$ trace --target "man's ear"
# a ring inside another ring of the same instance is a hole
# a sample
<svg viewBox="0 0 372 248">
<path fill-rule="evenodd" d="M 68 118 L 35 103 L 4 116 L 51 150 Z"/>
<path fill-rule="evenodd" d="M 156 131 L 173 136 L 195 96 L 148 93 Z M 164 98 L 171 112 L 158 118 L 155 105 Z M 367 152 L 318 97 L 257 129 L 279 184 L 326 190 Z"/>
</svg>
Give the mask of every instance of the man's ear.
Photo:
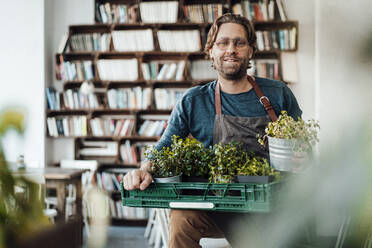
<svg viewBox="0 0 372 248">
<path fill-rule="evenodd" d="M 253 55 L 253 48 L 249 46 L 248 53 L 248 58 L 251 59 L 252 59 Z"/>
</svg>

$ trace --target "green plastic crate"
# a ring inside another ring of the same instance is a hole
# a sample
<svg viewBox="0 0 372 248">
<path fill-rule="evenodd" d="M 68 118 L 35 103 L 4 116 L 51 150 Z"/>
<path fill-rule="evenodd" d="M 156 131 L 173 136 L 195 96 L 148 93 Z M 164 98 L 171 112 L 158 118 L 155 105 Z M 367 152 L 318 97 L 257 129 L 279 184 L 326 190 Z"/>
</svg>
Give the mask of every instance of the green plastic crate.
<svg viewBox="0 0 372 248">
<path fill-rule="evenodd" d="M 121 183 L 122 204 L 125 206 L 136 207 L 185 209 L 196 209 L 214 211 L 241 212 L 249 212 L 264 213 L 271 212 L 279 203 L 279 196 L 283 183 L 279 181 L 266 184 L 240 183 L 224 184 L 200 183 L 185 182 L 177 183 L 151 183 L 148 188 L 142 191 L 138 189 L 129 191 L 124 189 Z"/>
</svg>

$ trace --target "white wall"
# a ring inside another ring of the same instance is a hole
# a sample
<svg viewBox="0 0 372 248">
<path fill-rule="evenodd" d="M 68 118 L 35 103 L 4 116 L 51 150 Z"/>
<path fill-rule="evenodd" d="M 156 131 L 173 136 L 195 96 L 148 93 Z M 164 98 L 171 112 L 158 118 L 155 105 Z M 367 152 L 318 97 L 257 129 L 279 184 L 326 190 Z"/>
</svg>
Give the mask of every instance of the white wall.
<svg viewBox="0 0 372 248">
<path fill-rule="evenodd" d="M 324 141 L 326 141 L 321 144 L 327 147 L 330 142 L 338 143 L 341 136 L 349 128 L 355 124 L 359 123 L 361 119 L 368 118 L 371 108 L 370 98 L 372 90 L 371 79 L 372 74 L 371 65 L 363 55 L 366 52 L 362 49 L 366 47 L 367 37 L 372 35 L 372 17 L 371 13 L 372 5 L 372 1 L 368 0 L 348 1 L 326 0 L 328 1 L 316 0 L 316 80 L 318 89 L 317 104 L 317 110 L 322 127 L 321 133 Z"/>
<path fill-rule="evenodd" d="M 18 137 L 12 133 L 6 136 L 3 143 L 8 161 L 15 161 L 18 154 L 24 154 L 26 161 L 32 161 L 44 166 L 45 119 L 44 96 L 44 0 L 20 0 L 16 1 L 2 1 L 1 4 L 2 11 L 0 17 L 1 28 L 0 51 L 0 73 L 1 77 L 0 82 L 0 108 L 10 105 L 15 105 L 24 107 L 28 114 L 27 127 L 23 138 Z"/>
<path fill-rule="evenodd" d="M 299 82 L 289 85 L 295 95 L 303 112 L 303 118 L 307 119 L 316 117 L 315 108 L 315 77 L 314 73 L 315 69 L 315 0 L 285 0 L 288 19 L 291 20 L 297 20 L 299 24 L 298 31 L 298 49 L 296 53 L 298 61 L 298 70 Z"/>
<path fill-rule="evenodd" d="M 363 135 L 363 122 L 370 127 L 371 116 L 372 68 L 372 57 L 368 60 L 365 55 L 368 44 L 372 51 L 372 40 L 367 44 L 367 37 L 372 37 L 372 19 L 371 15 L 372 1 L 368 0 L 349 1 L 327 0 L 316 0 L 316 33 L 315 38 L 316 58 L 315 71 L 316 93 L 316 111 L 321 124 L 321 134 L 320 151 L 322 159 L 337 155 L 339 160 L 329 160 L 328 164 L 320 165 L 330 168 L 336 168 L 334 172 L 339 174 L 348 180 L 344 185 L 358 185 L 364 180 L 359 166 L 364 159 L 360 157 L 361 151 L 355 150 L 363 144 L 357 144 L 359 135 Z M 336 234 L 344 216 L 334 209 L 329 209 L 323 214 L 326 218 L 318 217 L 319 232 L 326 235 Z M 346 186 L 342 194 L 349 195 L 354 193 L 352 188 Z M 329 195 L 329 200 L 334 200 L 335 196 Z M 328 217 L 332 222 L 325 222 Z M 345 148 L 349 151 L 345 154 Z M 357 172 L 357 176 L 351 174 Z M 365 156 L 364 161 L 368 161 Z M 347 172 L 344 168 L 349 168 Z"/>
<path fill-rule="evenodd" d="M 46 79 L 47 85 L 53 85 L 58 89 L 62 89 L 62 82 L 58 82 L 55 78 L 54 58 L 61 38 L 63 34 L 68 32 L 69 25 L 78 24 L 94 24 L 94 0 L 66 0 L 62 1 L 56 0 L 45 0 L 45 26 L 46 48 L 45 60 L 46 62 Z M 46 160 L 48 164 L 60 161 L 62 159 L 74 159 L 74 140 L 71 138 L 56 139 L 48 138 L 46 141 Z"/>
</svg>

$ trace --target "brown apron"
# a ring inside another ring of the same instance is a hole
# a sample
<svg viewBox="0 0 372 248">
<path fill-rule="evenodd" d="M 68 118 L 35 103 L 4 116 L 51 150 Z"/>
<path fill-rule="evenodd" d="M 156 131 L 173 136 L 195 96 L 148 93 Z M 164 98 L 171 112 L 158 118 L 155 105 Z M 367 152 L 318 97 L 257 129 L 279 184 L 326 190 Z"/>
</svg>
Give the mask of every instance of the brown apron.
<svg viewBox="0 0 372 248">
<path fill-rule="evenodd" d="M 260 101 L 263 105 L 268 113 L 268 116 L 256 117 L 243 117 L 231 116 L 222 114 L 220 90 L 220 86 L 218 82 L 216 83 L 215 94 L 215 105 L 216 111 L 213 138 L 213 145 L 220 142 L 225 144 L 234 141 L 241 142 L 247 151 L 253 151 L 257 155 L 267 158 L 269 157 L 268 148 L 264 148 L 257 142 L 257 135 L 263 136 L 265 128 L 270 121 L 275 121 L 277 118 L 275 113 L 267 97 L 264 96 L 257 84 L 251 77 L 247 76 L 248 80 L 251 84 Z"/>
<path fill-rule="evenodd" d="M 268 122 L 277 120 L 277 117 L 267 97 L 263 95 L 256 82 L 248 76 L 248 80 L 251 84 L 261 103 L 269 114 L 267 116 L 259 117 L 242 117 L 230 116 L 222 114 L 220 91 L 220 87 L 218 82 L 216 83 L 215 96 L 215 102 L 216 112 L 214 128 L 213 145 L 219 142 L 226 143 L 233 141 L 241 141 L 246 150 L 254 151 L 258 155 L 268 158 L 268 149 L 264 149 L 257 141 L 257 134 L 264 135 L 264 130 Z M 248 220 L 250 224 L 257 222 L 260 223 L 262 215 L 255 216 L 257 215 L 238 213 L 232 213 L 211 211 L 206 213 L 212 219 L 219 229 L 215 230 L 216 235 L 212 237 L 226 237 L 230 243 L 234 248 L 239 247 L 247 247 L 247 245 L 239 243 L 239 240 L 243 240 L 238 236 L 239 232 L 234 228 L 238 226 L 244 227 Z M 258 228 L 261 225 L 257 225 Z"/>
</svg>

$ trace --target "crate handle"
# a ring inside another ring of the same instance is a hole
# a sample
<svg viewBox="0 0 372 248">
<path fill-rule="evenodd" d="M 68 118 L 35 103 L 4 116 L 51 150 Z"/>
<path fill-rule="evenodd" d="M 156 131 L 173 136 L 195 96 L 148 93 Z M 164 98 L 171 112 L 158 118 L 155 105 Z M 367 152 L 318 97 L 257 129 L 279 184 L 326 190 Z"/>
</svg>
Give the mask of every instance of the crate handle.
<svg viewBox="0 0 372 248">
<path fill-rule="evenodd" d="M 215 207 L 214 204 L 215 203 L 207 202 L 169 202 L 169 207 L 171 208 L 175 208 L 192 209 L 212 209 Z"/>
</svg>

